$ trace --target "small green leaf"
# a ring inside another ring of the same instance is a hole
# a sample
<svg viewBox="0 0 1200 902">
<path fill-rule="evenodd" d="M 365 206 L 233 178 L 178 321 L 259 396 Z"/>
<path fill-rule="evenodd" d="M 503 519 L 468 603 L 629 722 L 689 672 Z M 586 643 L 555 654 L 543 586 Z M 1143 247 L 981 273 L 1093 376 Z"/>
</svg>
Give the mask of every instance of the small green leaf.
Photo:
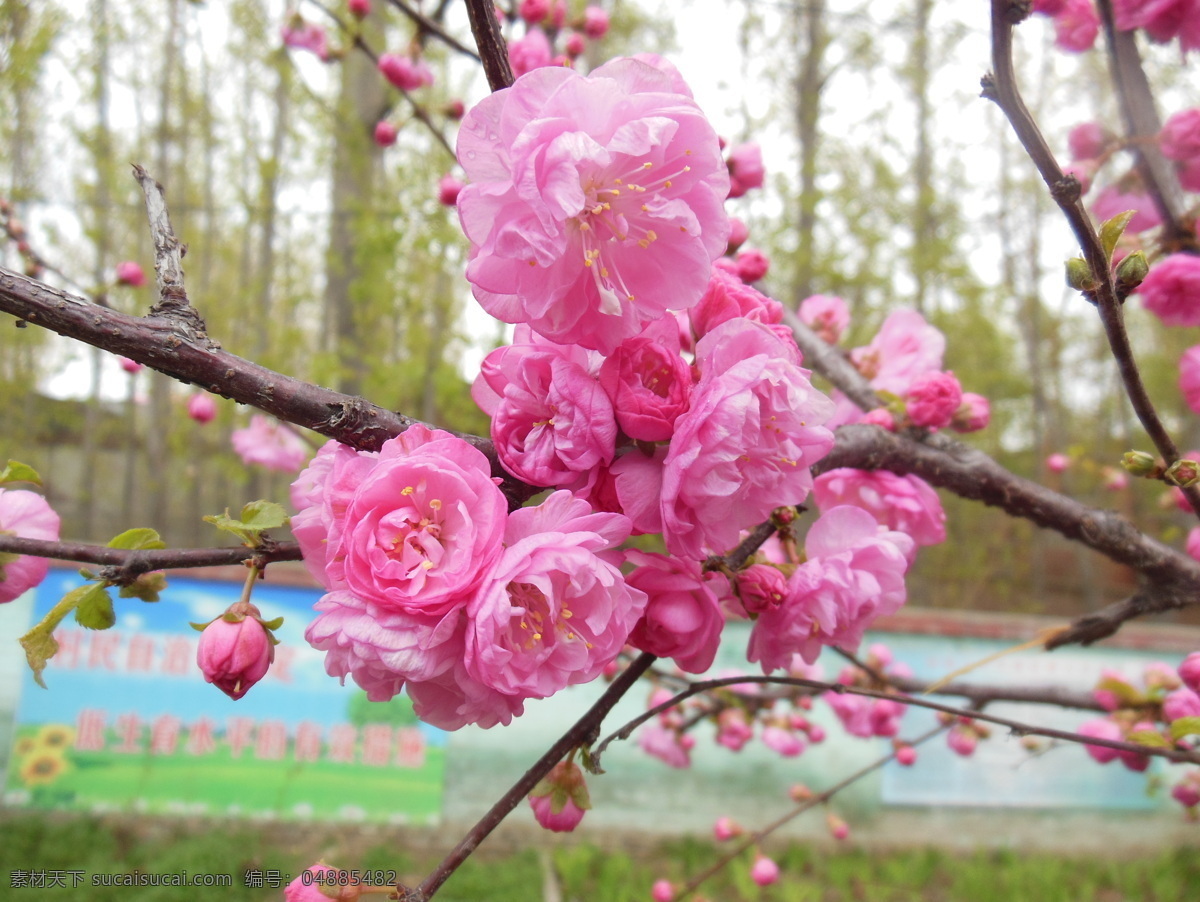
<svg viewBox="0 0 1200 902">
<path fill-rule="evenodd" d="M 159 602 L 159 593 L 166 588 L 167 582 L 166 577 L 160 572 L 152 572 L 141 575 L 132 583 L 121 588 L 118 595 L 123 598 L 138 598 L 145 602 Z"/>
<path fill-rule="evenodd" d="M 285 619 L 281 616 L 269 621 L 260 621 L 267 630 L 272 631 L 279 629 L 282 625 Z"/>
<path fill-rule="evenodd" d="M 162 549 L 166 547 L 157 531 L 149 528 L 135 528 L 126 531 L 115 537 L 108 543 L 107 547 L 116 549 L 137 550 L 145 550 Z"/>
<path fill-rule="evenodd" d="M 1170 748 L 1171 744 L 1160 733 L 1150 730 L 1141 730 L 1129 733 L 1127 737 L 1128 741 L 1144 746 L 1158 748 Z"/>
<path fill-rule="evenodd" d="M 1097 683 L 1096 689 L 1108 691 L 1116 696 L 1122 707 L 1131 707 L 1139 705 L 1146 701 L 1145 697 L 1128 683 L 1118 679 L 1107 677 Z"/>
<path fill-rule="evenodd" d="M 95 630 L 105 630 L 110 628 L 117 622 L 112 600 L 104 583 L 81 587 L 82 593 L 75 610 L 75 620 L 85 628 Z"/>
<path fill-rule="evenodd" d="M 1200 735 L 1200 716 L 1190 716 L 1177 719 L 1170 724 L 1170 732 L 1172 740 L 1179 740 L 1190 735 Z"/>
<path fill-rule="evenodd" d="M 43 624 L 39 624 L 21 637 L 19 641 L 25 652 L 27 660 L 37 684 L 44 689 L 48 688 L 43 679 L 42 674 L 49 660 L 57 653 L 59 646 L 52 634 L 53 628 L 45 629 Z"/>
<path fill-rule="evenodd" d="M 241 512 L 241 521 L 246 527 L 260 532 L 270 529 L 282 528 L 288 524 L 289 520 L 286 510 L 280 504 L 263 500 L 258 500 L 245 505 Z"/>
<path fill-rule="evenodd" d="M 1129 210 L 1118 214 L 1103 223 L 1100 228 L 1099 235 L 1105 254 L 1106 262 L 1111 260 L 1115 248 L 1127 225 L 1136 214 L 1136 210 Z"/>
<path fill-rule="evenodd" d="M 28 482 L 40 486 L 42 485 L 42 480 L 36 470 L 25 464 L 10 459 L 0 473 L 0 484 L 11 482 Z"/>
</svg>

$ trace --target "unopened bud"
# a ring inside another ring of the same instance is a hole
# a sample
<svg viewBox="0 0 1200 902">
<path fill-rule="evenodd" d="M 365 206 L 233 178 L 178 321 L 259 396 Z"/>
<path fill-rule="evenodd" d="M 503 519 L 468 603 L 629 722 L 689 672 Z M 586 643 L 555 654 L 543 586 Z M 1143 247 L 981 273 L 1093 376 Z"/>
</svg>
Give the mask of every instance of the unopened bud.
<svg viewBox="0 0 1200 902">
<path fill-rule="evenodd" d="M 1069 259 L 1066 263 L 1066 279 L 1068 286 L 1077 291 L 1090 291 L 1096 288 L 1097 282 L 1087 261 L 1080 257 Z"/>
<path fill-rule="evenodd" d="M 1166 481 L 1182 488 L 1190 487 L 1200 481 L 1200 463 L 1187 459 L 1182 459 L 1176 461 L 1167 468 L 1165 474 Z"/>
<path fill-rule="evenodd" d="M 1139 250 L 1127 255 L 1118 265 L 1116 270 L 1117 286 L 1120 291 L 1127 294 L 1137 287 L 1143 280 L 1149 272 L 1149 266 L 1143 252 Z"/>
<path fill-rule="evenodd" d="M 789 796 L 792 801 L 798 804 L 809 800 L 814 797 L 814 793 L 810 788 L 803 784 L 793 784 L 789 789 Z"/>
<path fill-rule="evenodd" d="M 1153 456 L 1145 452 L 1133 450 L 1125 453 L 1122 458 L 1122 467 L 1133 475 L 1140 477 L 1150 477 L 1157 468 L 1156 460 Z"/>
</svg>

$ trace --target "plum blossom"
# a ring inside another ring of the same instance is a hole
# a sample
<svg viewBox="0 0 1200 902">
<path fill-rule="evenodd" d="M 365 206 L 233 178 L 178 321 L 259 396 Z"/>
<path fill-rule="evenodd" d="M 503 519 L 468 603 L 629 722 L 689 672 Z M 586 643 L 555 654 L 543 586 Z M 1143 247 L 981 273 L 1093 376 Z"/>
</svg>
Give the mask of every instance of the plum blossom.
<svg viewBox="0 0 1200 902">
<path fill-rule="evenodd" d="M 756 248 L 742 248 L 736 254 L 736 271 L 739 278 L 745 283 L 754 283 L 765 277 L 770 267 L 770 261 L 766 254 Z"/>
<path fill-rule="evenodd" d="M 416 60 L 406 55 L 386 53 L 380 55 L 377 66 L 381 74 L 394 86 L 403 92 L 410 92 L 434 83 L 433 75 L 427 64 L 422 60 Z"/>
<path fill-rule="evenodd" d="M 1116 0 L 1113 4 L 1116 27 L 1121 30 L 1143 28 L 1154 41 L 1164 43 L 1178 36 L 1183 50 L 1197 49 L 1200 44 L 1200 29 L 1196 21 L 1197 6 L 1194 0 Z"/>
<path fill-rule="evenodd" d="M 1170 326 L 1200 326 L 1200 256 L 1175 252 L 1155 264 L 1137 289 L 1146 308 L 1159 317 L 1164 324 Z"/>
<path fill-rule="evenodd" d="M 326 886 L 337 887 L 338 869 L 328 866 L 321 861 L 305 869 L 304 873 L 292 880 L 284 889 L 285 902 L 327 902 L 330 898 L 321 889 Z"/>
<path fill-rule="evenodd" d="M 952 372 L 931 372 L 920 373 L 911 382 L 905 395 L 905 411 L 909 419 L 914 425 L 932 429 L 939 429 L 949 425 L 962 400 L 963 395 L 961 386 Z"/>
<path fill-rule="evenodd" d="M 280 422 L 256 414 L 251 417 L 249 426 L 232 431 L 230 438 L 233 449 L 246 464 L 256 464 L 277 472 L 294 473 L 301 469 L 310 452 L 309 447 L 298 434 Z"/>
<path fill-rule="evenodd" d="M 1170 159 L 1183 162 L 1200 157 L 1200 108 L 1191 108 L 1174 113 L 1165 123 L 1159 135 L 1159 144 L 1162 154 Z"/>
<path fill-rule="evenodd" d="M 1068 146 L 1071 158 L 1075 161 L 1096 159 L 1102 155 L 1107 147 L 1112 142 L 1113 137 L 1101 123 L 1092 121 L 1079 124 L 1072 128 L 1068 135 Z"/>
<path fill-rule="evenodd" d="M 717 715 L 717 728 L 716 743 L 735 752 L 741 750 L 753 737 L 753 729 L 744 710 L 740 708 L 726 708 Z"/>
<path fill-rule="evenodd" d="M 274 642 L 270 627 L 264 623 L 257 607 L 246 602 L 238 602 L 204 627 L 197 645 L 197 663 L 207 682 L 214 684 L 233 700 L 240 699 L 265 676 L 274 658 Z"/>
<path fill-rule="evenodd" d="M 618 424 L 631 439 L 650 442 L 667 441 L 671 438 L 675 421 L 687 410 L 693 382 L 691 369 L 681 355 L 679 330 L 673 318 L 668 317 L 651 324 L 639 335 L 624 341 L 600 366 L 599 380 L 611 400 Z"/>
<path fill-rule="evenodd" d="M 1097 738 L 1119 741 L 1123 739 L 1122 731 L 1118 725 L 1107 717 L 1084 722 L 1075 730 L 1081 735 Z M 1085 744 L 1085 750 L 1096 761 L 1101 764 L 1107 764 L 1118 757 L 1118 750 L 1104 746 Z"/>
<path fill-rule="evenodd" d="M 706 290 L 696 305 L 689 310 L 689 317 L 692 329 L 697 339 L 702 338 L 721 324 L 735 318 L 741 317 L 770 325 L 782 323 L 783 309 L 780 303 L 746 284 L 733 273 L 714 267 Z"/>
<path fill-rule="evenodd" d="M 817 333 L 822 340 L 831 345 L 837 344 L 849 323 L 850 317 L 846 302 L 840 297 L 829 295 L 813 295 L 801 302 L 798 313 L 800 319 Z"/>
<path fill-rule="evenodd" d="M 964 392 L 959 407 L 955 412 L 950 424 L 951 428 L 958 432 L 967 433 L 978 431 L 986 428 L 990 421 L 991 412 L 990 403 L 986 397 L 973 392 Z"/>
<path fill-rule="evenodd" d="M 690 753 L 695 744 L 695 739 L 692 735 L 663 727 L 658 722 L 651 722 L 644 725 L 639 732 L 639 747 L 648 754 L 658 758 L 670 766 L 681 769 L 687 768 L 691 766 Z"/>
<path fill-rule="evenodd" d="M 732 147 L 728 159 L 728 167 L 730 175 L 730 185 L 729 198 L 741 197 L 750 190 L 763 187 L 765 173 L 763 164 L 761 148 L 757 142 L 748 142 Z"/>
<path fill-rule="evenodd" d="M 778 881 L 780 874 L 779 866 L 771 859 L 759 853 L 756 857 L 750 872 L 751 879 L 759 886 L 767 886 Z"/>
<path fill-rule="evenodd" d="M 398 136 L 398 130 L 396 125 L 390 121 L 385 119 L 376 123 L 373 132 L 373 139 L 378 146 L 385 147 L 389 147 L 396 143 Z"/>
<path fill-rule="evenodd" d="M 673 899 L 675 892 L 674 886 L 669 880 L 661 879 L 654 882 L 651 892 L 651 899 L 655 902 L 669 902 Z"/>
<path fill-rule="evenodd" d="M 808 372 L 797 365 L 798 351 L 763 325 L 739 318 L 722 324 L 698 342 L 696 355 L 702 376 L 693 393 L 691 408 L 678 419 L 663 467 L 662 500 L 664 535 L 670 553 L 700 561 L 709 550 L 721 553 L 737 544 L 739 531 L 762 521 L 775 506 L 801 503 L 813 485 L 809 467 L 832 447 L 833 434 L 823 426 L 834 405 L 810 385 Z"/>
<path fill-rule="evenodd" d="M 25 490 L 0 488 L 0 535 L 10 535 L 24 538 L 54 541 L 59 540 L 60 518 L 41 495 Z M 23 555 L 0 554 L 0 604 L 11 601 L 42 582 L 48 573 L 49 559 Z"/>
<path fill-rule="evenodd" d="M 627 578 L 630 586 L 647 594 L 645 615 L 637 623 L 629 637 L 629 642 L 636 647 L 661 657 L 671 657 L 680 669 L 690 673 L 702 673 L 713 664 L 725 621 L 711 584 L 725 578 L 717 574 L 704 574 L 696 561 L 631 549 L 625 552 L 626 561 L 636 566 Z"/>
<path fill-rule="evenodd" d="M 202 424 L 210 422 L 217 416 L 217 404 L 211 395 L 203 392 L 198 392 L 191 395 L 187 402 L 187 414 L 193 420 Z"/>
<path fill-rule="evenodd" d="M 849 468 L 839 468 L 825 472 L 814 481 L 813 495 L 818 505 L 823 511 L 846 504 L 861 508 L 871 514 L 880 526 L 906 534 L 919 546 L 935 545 L 945 541 L 945 514 L 937 493 L 930 485 L 914 475 L 901 476 L 885 470 L 866 471 Z"/>
<path fill-rule="evenodd" d="M 1186 687 L 1170 692 L 1163 701 L 1163 720 L 1169 723 L 1185 717 L 1200 717 L 1200 695 Z"/>
<path fill-rule="evenodd" d="M 520 77 L 511 88 L 492 93 L 465 116 L 458 137 L 458 157 L 471 183 L 461 192 L 458 207 L 462 226 L 473 247 L 466 273 L 478 301 L 490 313 L 507 322 L 528 322 L 536 331 L 557 342 L 576 343 L 608 353 L 666 311 L 688 309 L 700 299 L 708 282 L 710 265 L 727 247 L 728 221 L 722 205 L 729 183 L 715 133 L 691 97 L 677 92 L 670 76 L 639 60 L 618 59 L 585 76 L 564 68 L 542 68 Z"/>
<path fill-rule="evenodd" d="M 914 378 L 921 373 L 940 370 L 945 346 L 945 336 L 934 327 L 929 325 L 917 311 L 902 308 L 890 314 L 869 345 L 851 350 L 851 360 L 874 389 L 902 396 Z"/>
<path fill-rule="evenodd" d="M 589 795 L 582 771 L 572 760 L 557 763 L 531 792 L 528 798 L 536 819 L 543 828 L 558 832 L 571 832 L 580 823 L 587 809 L 591 807 Z"/>
<path fill-rule="evenodd" d="M 1183 684 L 1194 692 L 1200 694 L 1200 650 L 1189 654 L 1180 665 L 1178 669 L 1178 674 Z"/>
<path fill-rule="evenodd" d="M 540 27 L 529 28 L 522 38 L 509 41 L 508 49 L 511 66 L 515 77 L 520 77 L 539 68 L 551 66 L 553 54 L 548 37 Z"/>
<path fill-rule="evenodd" d="M 806 745 L 794 731 L 777 724 L 769 724 L 762 729 L 761 739 L 762 743 L 782 757 L 796 757 L 804 751 Z"/>
<path fill-rule="evenodd" d="M 464 186 L 463 182 L 451 174 L 446 174 L 439 180 L 438 187 L 438 202 L 444 206 L 456 206 L 458 197 Z"/>
<path fill-rule="evenodd" d="M 1128 191 L 1117 185 L 1110 185 L 1101 191 L 1092 204 L 1092 213 L 1098 223 L 1106 221 L 1123 212 L 1130 210 L 1137 211 L 1126 227 L 1126 234 L 1135 234 L 1155 227 L 1161 224 L 1161 219 L 1150 196 L 1143 191 Z"/>
<path fill-rule="evenodd" d="M 584 11 L 583 18 L 583 30 L 590 38 L 599 39 L 604 37 L 608 30 L 610 25 L 608 13 L 602 8 L 597 6 L 587 6 Z"/>
<path fill-rule="evenodd" d="M 327 35 L 321 27 L 298 16 L 293 16 L 281 26 L 280 33 L 284 46 L 294 49 L 308 50 L 324 61 L 328 59 L 329 55 Z"/>
<path fill-rule="evenodd" d="M 799 653 L 807 663 L 814 662 L 825 644 L 853 650 L 860 643 L 865 629 L 876 617 L 896 612 L 907 600 L 904 579 L 913 540 L 902 533 L 881 530 L 872 514 L 855 507 L 839 506 L 823 512 L 810 529 L 804 542 L 808 560 L 798 566 L 789 580 L 789 596 L 781 607 L 761 613 L 751 633 L 748 660 L 760 662 L 765 673 L 788 666 L 794 653 Z"/>
<path fill-rule="evenodd" d="M 1055 43 L 1060 48 L 1069 52 L 1080 53 L 1091 49 L 1094 45 L 1100 29 L 1100 21 L 1092 0 L 1065 0 L 1062 9 L 1054 18 L 1056 37 Z"/>
<path fill-rule="evenodd" d="M 533 24 L 539 23 L 549 15 L 551 8 L 551 4 L 550 0 L 521 0 L 518 9 L 518 14 L 526 23 Z"/>
</svg>

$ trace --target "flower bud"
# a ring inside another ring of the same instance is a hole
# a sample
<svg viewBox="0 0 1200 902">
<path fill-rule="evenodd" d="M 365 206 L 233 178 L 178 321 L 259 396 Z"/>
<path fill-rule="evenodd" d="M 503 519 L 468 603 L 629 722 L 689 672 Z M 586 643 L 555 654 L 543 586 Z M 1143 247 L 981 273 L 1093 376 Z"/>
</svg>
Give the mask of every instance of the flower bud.
<svg viewBox="0 0 1200 902">
<path fill-rule="evenodd" d="M 398 131 L 396 127 L 392 122 L 385 120 L 380 120 L 375 126 L 373 134 L 373 138 L 376 144 L 382 147 L 386 147 L 394 145 L 397 139 Z"/>
<path fill-rule="evenodd" d="M 895 760 L 902 766 L 909 767 L 913 765 L 917 758 L 917 754 L 916 750 L 913 746 L 906 744 L 900 744 L 895 751 Z"/>
<path fill-rule="evenodd" d="M 1139 250 L 1127 255 L 1118 265 L 1116 271 L 1117 287 L 1122 293 L 1127 294 L 1140 285 L 1149 272 L 1149 265 L 1143 252 Z"/>
<path fill-rule="evenodd" d="M 370 12 L 370 0 L 347 0 L 347 7 L 349 12 L 355 17 L 361 19 L 366 17 Z"/>
<path fill-rule="evenodd" d="M 1122 465 L 1126 471 L 1137 477 L 1148 477 L 1153 476 L 1158 467 L 1155 457 L 1145 452 L 1139 451 L 1130 451 L 1123 454 Z"/>
<path fill-rule="evenodd" d="M 561 761 L 537 784 L 528 797 L 535 818 L 542 827 L 557 832 L 571 832 L 580 823 L 586 810 L 591 808 L 590 798 L 582 771 L 573 761 Z"/>
<path fill-rule="evenodd" d="M 789 798 L 798 805 L 813 798 L 814 794 L 810 788 L 803 784 L 793 784 L 789 789 Z"/>
<path fill-rule="evenodd" d="M 990 423 L 990 403 L 986 397 L 975 393 L 964 392 L 959 406 L 955 412 L 951 421 L 951 428 L 960 433 L 968 433 L 981 430 Z"/>
<path fill-rule="evenodd" d="M 826 817 L 827 827 L 831 835 L 835 840 L 842 841 L 848 838 L 849 834 L 849 828 L 845 820 L 831 812 L 829 812 Z"/>
<path fill-rule="evenodd" d="M 119 366 L 127 373 L 133 375 L 139 372 L 143 369 L 143 365 L 127 357 L 118 357 Z"/>
<path fill-rule="evenodd" d="M 743 834 L 744 830 L 738 823 L 731 818 L 723 816 L 717 819 L 713 827 L 714 838 L 718 841 L 727 841 Z"/>
<path fill-rule="evenodd" d="M 458 197 L 464 186 L 460 180 L 449 174 L 441 178 L 438 184 L 438 198 L 440 203 L 445 206 L 456 206 Z"/>
<path fill-rule="evenodd" d="M 664 879 L 660 879 L 653 884 L 651 897 L 654 902 L 669 902 L 674 896 L 674 888 L 671 882 Z"/>
<path fill-rule="evenodd" d="M 131 287 L 143 287 L 146 283 L 146 276 L 140 265 L 133 261 L 124 261 L 117 264 L 115 268 L 116 277 L 119 284 Z"/>
<path fill-rule="evenodd" d="M 1188 655 L 1180 665 L 1178 669 L 1178 674 L 1184 685 L 1200 695 L 1200 650 Z"/>
<path fill-rule="evenodd" d="M 567 56 L 572 59 L 578 58 L 585 52 L 587 44 L 585 37 L 578 32 L 572 32 L 567 38 L 564 44 L 564 49 Z"/>
<path fill-rule="evenodd" d="M 769 270 L 770 264 L 769 258 L 760 250 L 742 248 L 736 255 L 736 269 L 738 277 L 745 283 L 753 283 L 763 278 Z"/>
<path fill-rule="evenodd" d="M 1048 456 L 1045 461 L 1046 468 L 1052 472 L 1057 473 L 1061 473 L 1068 469 L 1071 463 L 1070 459 L 1067 455 L 1060 453 L 1055 453 Z"/>
<path fill-rule="evenodd" d="M 1094 290 L 1098 284 L 1087 261 L 1080 257 L 1070 258 L 1066 263 L 1066 281 L 1069 287 L 1078 291 L 1087 291 Z"/>
<path fill-rule="evenodd" d="M 778 865 L 771 859 L 759 853 L 756 858 L 750 872 L 751 879 L 759 886 L 765 886 L 775 883 L 779 878 L 780 873 Z"/>
<path fill-rule="evenodd" d="M 456 120 L 461 119 L 465 113 L 465 105 L 461 99 L 453 99 L 446 104 L 443 110 L 447 117 Z"/>
<path fill-rule="evenodd" d="M 195 421 L 202 424 L 208 423 L 215 418 L 217 411 L 215 400 L 208 393 L 195 393 L 188 399 L 187 406 L 188 416 Z"/>
<path fill-rule="evenodd" d="M 1200 463 L 1189 459 L 1179 459 L 1166 468 L 1165 479 L 1170 483 L 1185 488 L 1196 484 L 1200 479 Z"/>
<path fill-rule="evenodd" d="M 588 36 L 594 39 L 599 39 L 605 36 L 609 28 L 610 23 L 608 13 L 602 8 L 595 6 L 589 6 L 584 9 L 583 24 L 583 29 Z"/>
<path fill-rule="evenodd" d="M 274 646 L 277 642 L 271 631 L 283 621 L 264 622 L 258 609 L 250 603 L 240 601 L 233 604 L 224 614 L 205 625 L 191 624 L 202 632 L 197 649 L 197 662 L 207 682 L 213 683 L 234 700 L 239 699 L 265 675 L 274 657 Z"/>
</svg>

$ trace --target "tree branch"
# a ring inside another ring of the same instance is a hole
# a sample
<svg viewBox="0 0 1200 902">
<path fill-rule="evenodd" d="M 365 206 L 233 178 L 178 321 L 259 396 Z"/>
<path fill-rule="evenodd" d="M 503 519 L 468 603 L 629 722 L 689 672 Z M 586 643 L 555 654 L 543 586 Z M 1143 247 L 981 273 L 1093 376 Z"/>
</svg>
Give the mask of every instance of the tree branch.
<svg viewBox="0 0 1200 902">
<path fill-rule="evenodd" d="M 514 78 L 508 56 L 506 44 L 502 36 L 492 0 L 466 0 L 467 9 L 474 39 L 479 50 L 485 73 L 492 92 L 511 86 Z"/>
</svg>

